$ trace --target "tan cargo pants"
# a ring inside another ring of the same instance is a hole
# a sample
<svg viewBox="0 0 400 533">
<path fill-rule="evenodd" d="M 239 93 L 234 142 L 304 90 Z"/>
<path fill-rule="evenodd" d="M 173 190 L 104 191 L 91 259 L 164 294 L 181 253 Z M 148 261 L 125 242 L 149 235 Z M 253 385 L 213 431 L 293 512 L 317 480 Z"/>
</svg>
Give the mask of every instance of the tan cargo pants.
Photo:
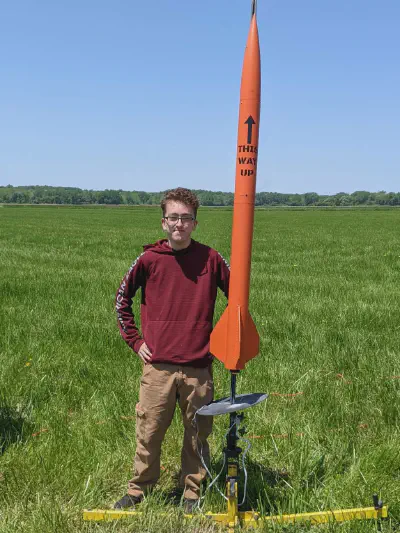
<svg viewBox="0 0 400 533">
<path fill-rule="evenodd" d="M 201 481 L 205 478 L 206 473 L 198 454 L 197 448 L 201 449 L 206 463 L 209 463 L 209 450 L 207 439 L 212 429 L 212 417 L 197 416 L 197 428 L 193 427 L 192 422 L 196 410 L 213 400 L 213 384 L 211 367 L 203 368 L 198 368 L 168 364 L 145 364 L 140 386 L 139 401 L 136 407 L 136 453 L 134 461 L 134 477 L 128 482 L 128 494 L 139 497 L 153 487 L 159 479 L 161 446 L 166 432 L 172 421 L 177 400 L 180 406 L 184 427 L 184 436 L 181 457 L 181 470 L 180 485 L 184 490 L 184 498 L 195 499 L 199 498 Z"/>
</svg>

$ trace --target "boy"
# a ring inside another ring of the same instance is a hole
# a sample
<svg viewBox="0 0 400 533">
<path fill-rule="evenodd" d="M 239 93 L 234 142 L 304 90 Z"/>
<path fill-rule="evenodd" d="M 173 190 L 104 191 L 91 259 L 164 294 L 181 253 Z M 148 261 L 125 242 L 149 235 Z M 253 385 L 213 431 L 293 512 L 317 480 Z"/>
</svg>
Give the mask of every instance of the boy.
<svg viewBox="0 0 400 533">
<path fill-rule="evenodd" d="M 213 400 L 213 383 L 211 370 L 212 356 L 209 352 L 209 341 L 218 286 L 228 298 L 229 276 L 229 266 L 219 253 L 209 247 L 195 241 L 190 237 L 197 225 L 196 215 L 199 204 L 197 197 L 188 189 L 178 188 L 166 193 L 161 203 L 163 215 L 162 226 L 167 238 L 144 247 L 144 251 L 134 262 L 123 280 L 117 293 L 116 307 L 120 332 L 125 341 L 139 356 L 144 364 L 139 393 L 139 402 L 136 407 L 136 435 L 137 443 L 134 464 L 134 477 L 128 482 L 128 493 L 113 506 L 117 509 L 132 507 L 143 499 L 144 494 L 156 484 L 160 474 L 160 461 L 161 445 L 166 432 L 171 423 L 177 400 L 181 410 L 184 427 L 184 439 L 181 457 L 181 472 L 180 485 L 184 488 L 185 511 L 191 512 L 200 495 L 200 485 L 206 474 L 197 452 L 197 437 L 207 462 L 209 455 L 207 440 L 212 428 L 212 417 L 198 417 L 198 434 L 192 423 L 195 411 Z M 136 327 L 132 310 L 132 298 L 141 287 L 141 313 L 142 337 Z"/>
</svg>

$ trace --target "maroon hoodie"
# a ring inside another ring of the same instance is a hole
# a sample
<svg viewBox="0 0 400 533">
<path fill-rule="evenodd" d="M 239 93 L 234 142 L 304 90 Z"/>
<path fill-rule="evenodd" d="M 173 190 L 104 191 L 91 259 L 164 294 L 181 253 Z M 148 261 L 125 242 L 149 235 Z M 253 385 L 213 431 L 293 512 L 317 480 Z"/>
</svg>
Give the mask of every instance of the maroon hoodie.
<svg viewBox="0 0 400 533">
<path fill-rule="evenodd" d="M 123 279 L 117 293 L 116 302 L 119 329 L 123 338 L 136 353 L 145 341 L 152 354 L 152 363 L 166 363 L 204 367 L 211 363 L 213 357 L 209 352 L 209 339 L 212 328 L 214 309 L 218 286 L 228 298 L 229 276 L 229 265 L 217 251 L 192 239 L 190 244 L 186 249 L 175 251 L 170 247 L 167 240 L 163 239 L 153 244 L 144 246 L 144 252 L 136 259 Z M 142 338 L 135 323 L 132 307 L 132 299 L 139 288 L 141 288 L 141 326 Z"/>
</svg>

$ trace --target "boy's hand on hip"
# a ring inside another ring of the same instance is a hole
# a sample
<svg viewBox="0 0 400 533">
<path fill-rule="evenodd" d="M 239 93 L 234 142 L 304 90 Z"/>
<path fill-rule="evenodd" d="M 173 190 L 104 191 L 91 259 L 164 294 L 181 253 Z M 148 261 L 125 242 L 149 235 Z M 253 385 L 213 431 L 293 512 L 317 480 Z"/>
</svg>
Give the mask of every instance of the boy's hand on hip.
<svg viewBox="0 0 400 533">
<path fill-rule="evenodd" d="M 146 343 L 144 342 L 141 346 L 138 352 L 139 357 L 140 357 L 144 364 L 150 363 L 151 362 L 152 354 L 149 349 Z"/>
</svg>

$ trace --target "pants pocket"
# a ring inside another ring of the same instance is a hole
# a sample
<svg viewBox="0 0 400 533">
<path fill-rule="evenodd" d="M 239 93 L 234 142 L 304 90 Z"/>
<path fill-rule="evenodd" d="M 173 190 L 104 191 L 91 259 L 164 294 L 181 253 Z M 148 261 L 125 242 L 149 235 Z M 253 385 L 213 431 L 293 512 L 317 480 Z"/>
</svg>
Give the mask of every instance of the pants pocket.
<svg viewBox="0 0 400 533">
<path fill-rule="evenodd" d="M 146 435 L 146 414 L 139 402 L 136 405 L 136 436 L 138 441 L 142 443 L 145 443 Z"/>
</svg>

